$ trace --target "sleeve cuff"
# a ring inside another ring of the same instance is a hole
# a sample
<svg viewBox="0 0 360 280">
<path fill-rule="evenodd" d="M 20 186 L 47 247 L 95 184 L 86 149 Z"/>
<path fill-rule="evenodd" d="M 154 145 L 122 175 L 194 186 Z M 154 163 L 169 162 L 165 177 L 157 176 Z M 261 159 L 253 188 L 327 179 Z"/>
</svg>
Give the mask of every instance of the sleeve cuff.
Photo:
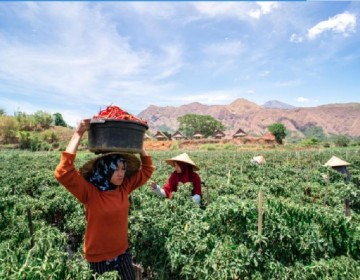
<svg viewBox="0 0 360 280">
<path fill-rule="evenodd" d="M 161 197 L 166 197 L 166 195 L 165 191 L 161 188 L 160 187 L 159 185 L 156 185 L 155 189 L 153 190 L 155 194 Z"/>
</svg>

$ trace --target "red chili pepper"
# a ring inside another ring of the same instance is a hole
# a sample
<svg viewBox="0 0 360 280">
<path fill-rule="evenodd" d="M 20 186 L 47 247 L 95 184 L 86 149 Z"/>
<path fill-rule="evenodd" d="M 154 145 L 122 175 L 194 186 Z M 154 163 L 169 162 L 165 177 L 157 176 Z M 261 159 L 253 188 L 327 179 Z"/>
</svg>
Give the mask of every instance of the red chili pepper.
<svg viewBox="0 0 360 280">
<path fill-rule="evenodd" d="M 112 105 L 113 106 L 107 106 L 107 108 L 103 110 L 101 110 L 98 114 L 93 117 L 95 119 L 106 119 L 125 120 L 130 120 L 134 121 L 147 125 L 147 122 L 139 118 L 132 115 L 127 112 L 116 106 Z"/>
</svg>

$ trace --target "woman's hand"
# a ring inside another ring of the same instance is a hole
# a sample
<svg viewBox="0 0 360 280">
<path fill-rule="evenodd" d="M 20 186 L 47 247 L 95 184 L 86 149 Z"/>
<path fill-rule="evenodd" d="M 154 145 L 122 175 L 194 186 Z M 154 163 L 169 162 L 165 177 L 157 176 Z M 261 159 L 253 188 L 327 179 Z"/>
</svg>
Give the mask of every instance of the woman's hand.
<svg viewBox="0 0 360 280">
<path fill-rule="evenodd" d="M 151 190 L 155 190 L 156 188 L 156 184 L 157 186 L 156 182 L 152 181 L 151 183 L 150 181 L 150 186 Z"/>
<path fill-rule="evenodd" d="M 90 119 L 84 119 L 79 122 L 78 126 L 71 139 L 67 146 L 65 151 L 69 153 L 75 154 L 76 153 L 82 137 L 85 132 L 89 129 L 90 125 Z"/>
<path fill-rule="evenodd" d="M 84 119 L 80 121 L 77 127 L 76 132 L 77 133 L 80 135 L 82 135 L 89 129 L 90 125 L 90 120 L 92 119 Z"/>
</svg>

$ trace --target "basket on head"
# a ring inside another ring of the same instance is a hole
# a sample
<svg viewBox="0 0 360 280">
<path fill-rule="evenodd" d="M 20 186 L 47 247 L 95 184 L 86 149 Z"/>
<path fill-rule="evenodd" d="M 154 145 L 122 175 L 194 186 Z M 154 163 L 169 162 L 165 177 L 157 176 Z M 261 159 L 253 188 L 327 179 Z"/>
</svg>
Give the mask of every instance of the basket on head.
<svg viewBox="0 0 360 280">
<path fill-rule="evenodd" d="M 139 169 L 141 164 L 139 159 L 134 154 L 126 153 L 113 152 L 109 153 L 103 154 L 102 155 L 92 159 L 85 163 L 79 170 L 80 174 L 86 179 L 87 179 L 95 164 L 99 159 L 104 158 L 111 155 L 118 155 L 124 159 L 126 163 L 127 166 L 126 171 L 126 177 L 130 177 L 136 173 Z"/>
<path fill-rule="evenodd" d="M 166 160 L 167 163 L 174 167 L 174 162 L 177 161 L 186 163 L 192 165 L 194 170 L 197 171 L 199 170 L 199 168 L 191 159 L 187 154 L 188 153 L 184 153 L 177 156 Z"/>
</svg>

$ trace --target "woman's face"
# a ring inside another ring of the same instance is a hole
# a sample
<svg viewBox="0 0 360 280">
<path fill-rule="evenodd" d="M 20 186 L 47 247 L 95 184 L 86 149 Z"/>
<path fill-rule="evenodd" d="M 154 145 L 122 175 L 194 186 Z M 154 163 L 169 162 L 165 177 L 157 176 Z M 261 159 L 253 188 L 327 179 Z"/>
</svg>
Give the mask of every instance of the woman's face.
<svg viewBox="0 0 360 280">
<path fill-rule="evenodd" d="M 182 171 L 180 166 L 175 160 L 174 165 L 175 170 L 177 173 L 181 173 Z"/>
<path fill-rule="evenodd" d="M 126 172 L 123 162 L 119 163 L 118 168 L 116 169 L 111 177 L 110 182 L 114 185 L 118 186 L 121 185 L 124 179 L 125 175 L 125 170 Z"/>
</svg>

